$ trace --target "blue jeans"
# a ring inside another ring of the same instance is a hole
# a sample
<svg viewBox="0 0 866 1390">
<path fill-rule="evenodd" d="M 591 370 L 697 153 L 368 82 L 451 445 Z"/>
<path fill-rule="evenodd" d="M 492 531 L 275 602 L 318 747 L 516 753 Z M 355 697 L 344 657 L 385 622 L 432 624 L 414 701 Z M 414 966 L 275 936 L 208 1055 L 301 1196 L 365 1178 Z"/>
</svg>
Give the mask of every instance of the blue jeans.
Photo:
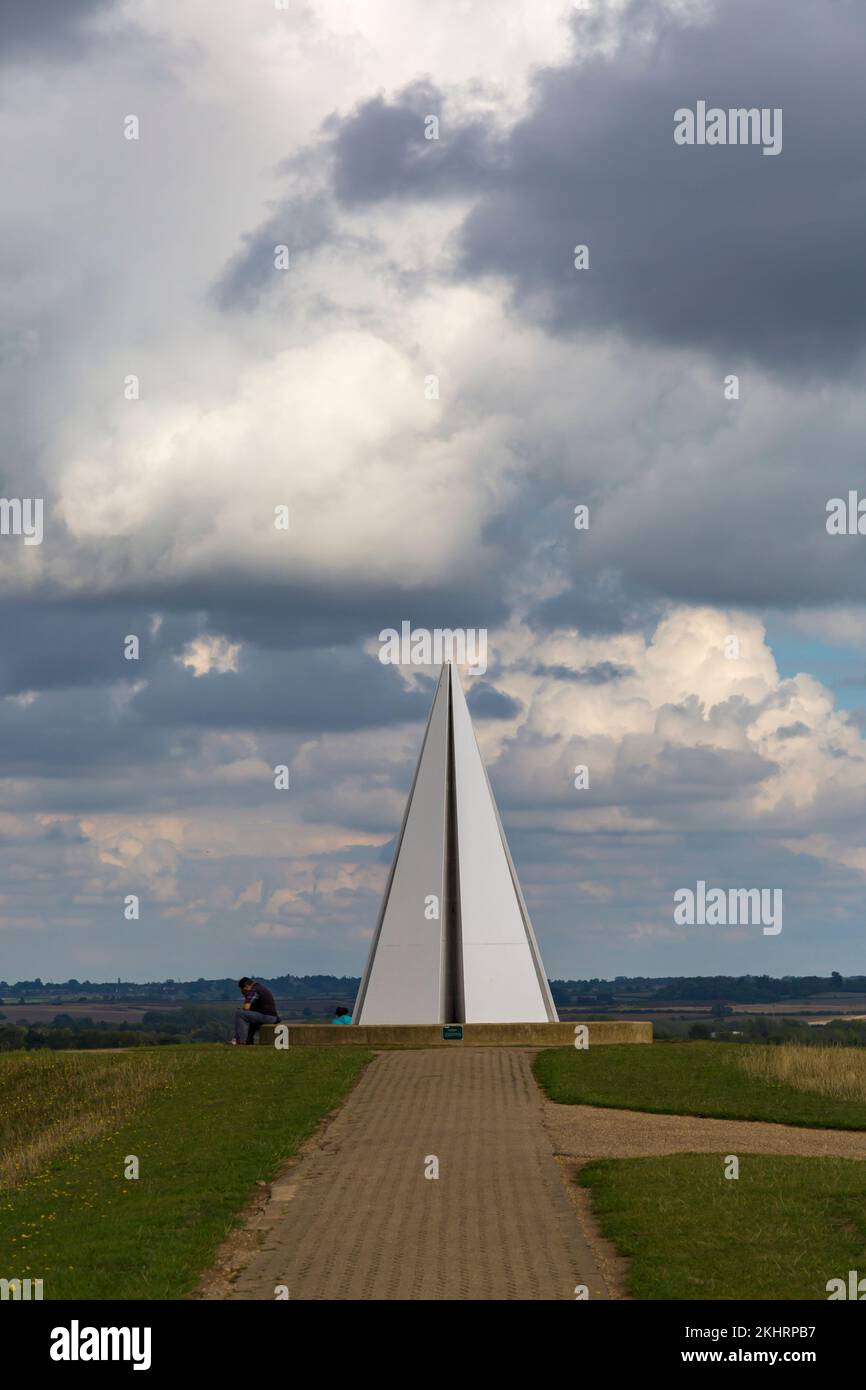
<svg viewBox="0 0 866 1390">
<path fill-rule="evenodd" d="M 237 1042 L 252 1045 L 259 1027 L 263 1024 L 273 1024 L 278 1021 L 276 1016 L 259 1012 L 253 1010 L 237 1009 L 235 1016 L 235 1038 Z"/>
</svg>

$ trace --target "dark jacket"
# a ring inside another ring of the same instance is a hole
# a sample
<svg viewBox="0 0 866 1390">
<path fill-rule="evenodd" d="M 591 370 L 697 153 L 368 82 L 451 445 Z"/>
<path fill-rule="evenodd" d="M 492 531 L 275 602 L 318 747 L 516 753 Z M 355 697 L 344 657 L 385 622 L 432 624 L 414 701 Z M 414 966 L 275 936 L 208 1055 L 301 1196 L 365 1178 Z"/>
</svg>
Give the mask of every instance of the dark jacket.
<svg viewBox="0 0 866 1390">
<path fill-rule="evenodd" d="M 276 1021 L 280 1021 L 275 1001 L 272 992 L 265 985 L 255 982 L 245 993 L 245 998 L 253 1011 L 273 1016 Z"/>
</svg>

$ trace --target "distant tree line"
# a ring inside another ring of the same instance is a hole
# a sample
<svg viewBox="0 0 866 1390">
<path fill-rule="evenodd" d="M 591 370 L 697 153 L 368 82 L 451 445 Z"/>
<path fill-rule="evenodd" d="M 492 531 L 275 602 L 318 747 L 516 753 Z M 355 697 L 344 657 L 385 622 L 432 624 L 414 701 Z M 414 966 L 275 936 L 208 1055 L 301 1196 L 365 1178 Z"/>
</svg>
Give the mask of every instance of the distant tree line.
<svg viewBox="0 0 866 1390">
<path fill-rule="evenodd" d="M 795 976 L 776 978 L 767 975 L 679 977 L 653 979 L 642 977 L 618 977 L 614 980 L 593 979 L 572 981 L 554 980 L 550 985 L 556 1005 L 568 1006 L 589 1003 L 608 1004 L 625 995 L 642 995 L 642 1003 L 651 1004 L 675 1001 L 741 1003 L 771 1003 L 786 999 L 800 999 L 827 993 L 866 993 L 866 976 L 843 977 L 839 972 L 833 972 L 828 976 Z"/>
<path fill-rule="evenodd" d="M 203 1002 L 234 1001 L 238 997 L 237 980 L 244 971 L 239 968 L 238 977 L 209 980 L 177 981 L 172 979 L 142 983 L 118 980 L 105 982 L 72 979 L 62 982 L 43 982 L 40 978 L 10 982 L 0 980 L 0 1000 L 5 999 L 9 1002 L 95 1002 L 99 1000 L 130 1002 L 160 998 L 170 1001 L 198 1001 Z M 323 975 L 269 977 L 265 975 L 254 975 L 258 979 L 269 986 L 276 997 L 284 999 L 321 997 L 354 1000 L 360 985 L 360 978 Z"/>
<path fill-rule="evenodd" d="M 774 978 L 766 975 L 758 976 L 729 977 L 725 976 L 683 977 L 670 980 L 653 993 L 653 1001 L 706 1001 L 721 1000 L 733 1003 L 768 1003 L 786 999 L 800 999 L 819 994 L 848 992 L 855 993 L 866 993 L 866 976 L 844 977 L 836 971 L 827 977 L 811 976 Z"/>
<path fill-rule="evenodd" d="M 810 1024 L 799 1019 L 762 1016 L 738 1015 L 725 1023 L 688 1022 L 684 1020 L 668 1020 L 653 1023 L 654 1040 L 659 1042 L 696 1041 L 711 1041 L 732 1044 L 759 1044 L 778 1045 L 795 1042 L 802 1045 L 866 1047 L 866 1021 L 840 1019 L 821 1025 Z"/>
</svg>

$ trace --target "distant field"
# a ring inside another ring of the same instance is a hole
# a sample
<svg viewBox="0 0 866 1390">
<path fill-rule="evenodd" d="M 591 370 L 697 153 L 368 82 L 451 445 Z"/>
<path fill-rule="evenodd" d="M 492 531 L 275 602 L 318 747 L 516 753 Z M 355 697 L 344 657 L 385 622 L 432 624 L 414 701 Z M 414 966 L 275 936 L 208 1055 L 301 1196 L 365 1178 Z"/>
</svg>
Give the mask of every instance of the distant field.
<svg viewBox="0 0 866 1390">
<path fill-rule="evenodd" d="M 179 1005 L 143 1001 L 140 1005 L 134 1006 L 122 1003 L 90 1003 L 32 1004 L 16 1005 L 5 1003 L 0 1006 L 0 1023 L 15 1025 L 29 1024 L 35 1026 L 50 1024 L 58 1014 L 65 1014 L 75 1018 L 88 1017 L 95 1022 L 103 1021 L 115 1025 L 125 1022 L 132 1024 L 139 1024 L 145 1012 L 155 1009 L 165 1010 L 178 1009 Z"/>
<path fill-rule="evenodd" d="M 806 1017 L 817 1014 L 831 1018 L 841 1018 L 862 1015 L 866 1012 L 866 994 L 838 993 L 813 996 L 807 999 L 793 1000 L 763 1004 L 736 1004 L 732 1006 L 734 1014 L 756 1014 L 770 1016 Z"/>
<path fill-rule="evenodd" d="M 260 1179 L 266 1182 L 343 1097 L 372 1055 L 358 1048 L 310 1049 L 234 1048 L 206 1045 L 150 1048 L 112 1054 L 0 1053 L 0 1151 L 12 1187 L 3 1184 L 0 1199 L 0 1276 L 44 1279 L 44 1299 L 179 1299 L 192 1290 Z M 139 1179 L 123 1177 L 129 1155 L 139 1158 Z M 47 1153 L 37 1151 L 43 1131 L 52 1135 Z"/>
<path fill-rule="evenodd" d="M 64 1014 L 74 1018 L 90 1018 L 96 1023 L 103 1022 L 116 1026 L 124 1022 L 134 1025 L 140 1024 L 145 1013 L 154 1011 L 170 1014 L 188 1010 L 229 1018 L 243 1001 L 239 994 L 237 1001 L 165 1001 L 159 998 L 138 1000 L 135 1004 L 108 1001 L 92 1002 L 28 1003 L 22 1004 L 0 1003 L 0 1024 L 42 1026 L 52 1023 L 57 1015 Z M 309 1020 L 330 1018 L 334 1009 L 326 1000 L 301 998 L 290 1000 L 277 1000 L 277 1006 L 284 1017 L 305 1018 L 304 1009 L 309 1010 Z"/>
<path fill-rule="evenodd" d="M 834 1068 L 840 1077 L 844 1071 L 863 1066 L 864 1048 L 795 1049 L 823 1054 L 823 1082 L 812 1089 L 802 1089 L 803 1071 L 797 1084 L 791 1084 L 792 1071 L 771 1073 L 774 1055 L 781 1067 L 787 1047 L 772 1048 L 701 1042 L 671 1044 L 657 1043 L 649 1047 L 611 1046 L 580 1051 L 574 1048 L 545 1050 L 535 1060 L 535 1074 L 552 1101 L 567 1104 L 582 1104 L 665 1113 L 777 1122 L 813 1127 L 866 1130 L 866 1099 L 851 1099 L 852 1093 L 829 1089 L 827 1079 Z M 750 1075 L 745 1066 L 753 1056 L 755 1060 Z"/>
<path fill-rule="evenodd" d="M 591 1189 L 593 1206 L 603 1233 L 631 1263 L 628 1279 L 630 1295 L 641 1300 L 765 1299 L 826 1300 L 829 1279 L 847 1279 L 849 1269 L 863 1270 L 866 1257 L 866 1163 L 844 1159 L 739 1155 L 739 1178 L 725 1179 L 723 1155 L 685 1154 L 664 1157 L 593 1161 L 582 1168 L 577 1181 Z"/>
<path fill-rule="evenodd" d="M 759 1003 L 730 1003 L 731 1013 L 727 1019 L 728 1026 L 733 1016 L 761 1016 L 769 1018 L 789 1018 L 810 1021 L 866 1017 L 866 994 L 841 991 L 814 995 L 809 997 Z M 564 1020 L 579 1019 L 592 1012 L 598 1012 L 600 1016 L 628 1019 L 650 1019 L 660 1022 L 685 1019 L 710 1020 L 712 1001 L 684 1000 L 651 1001 L 645 998 L 632 1002 L 619 998 L 613 1007 L 599 1010 L 598 1004 L 570 1005 L 559 1006 L 559 1015 Z"/>
</svg>

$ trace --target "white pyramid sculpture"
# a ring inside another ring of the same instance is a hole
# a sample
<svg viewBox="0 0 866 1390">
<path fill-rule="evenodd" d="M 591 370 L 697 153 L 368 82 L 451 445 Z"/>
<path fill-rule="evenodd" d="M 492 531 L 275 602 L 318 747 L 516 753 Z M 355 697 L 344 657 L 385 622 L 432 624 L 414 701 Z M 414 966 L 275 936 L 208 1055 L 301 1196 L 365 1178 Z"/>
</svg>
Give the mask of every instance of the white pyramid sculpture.
<svg viewBox="0 0 866 1390">
<path fill-rule="evenodd" d="M 356 1024 L 496 1023 L 557 1021 L 558 1017 L 479 749 L 456 668 L 447 662 L 441 672 L 354 1014 Z"/>
</svg>

